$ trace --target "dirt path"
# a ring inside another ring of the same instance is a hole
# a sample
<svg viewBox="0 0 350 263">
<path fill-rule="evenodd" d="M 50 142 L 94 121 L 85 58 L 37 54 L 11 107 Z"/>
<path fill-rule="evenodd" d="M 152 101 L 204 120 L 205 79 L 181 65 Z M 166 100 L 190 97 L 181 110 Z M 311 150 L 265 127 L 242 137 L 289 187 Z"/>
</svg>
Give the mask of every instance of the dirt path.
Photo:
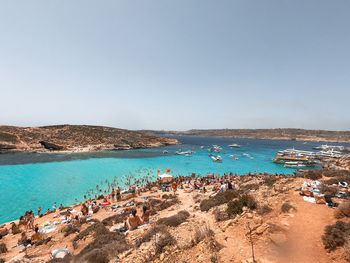
<svg viewBox="0 0 350 263">
<path fill-rule="evenodd" d="M 290 198 L 297 211 L 291 212 L 292 216 L 289 220 L 290 227 L 287 233 L 287 237 L 289 244 L 285 262 L 306 263 L 314 262 L 315 263 L 323 263 L 334 262 L 324 248 L 322 241 L 322 236 L 326 226 L 335 223 L 335 221 L 333 214 L 333 210 L 325 205 L 314 204 L 306 202 L 299 196 L 298 192 L 291 191 L 289 195 Z"/>
</svg>

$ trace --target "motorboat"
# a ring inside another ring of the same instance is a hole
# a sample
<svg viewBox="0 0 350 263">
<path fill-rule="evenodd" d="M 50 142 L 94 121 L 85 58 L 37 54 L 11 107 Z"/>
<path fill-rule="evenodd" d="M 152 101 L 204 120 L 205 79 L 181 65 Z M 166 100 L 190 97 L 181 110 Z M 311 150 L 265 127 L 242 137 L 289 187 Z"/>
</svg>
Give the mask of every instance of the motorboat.
<svg viewBox="0 0 350 263">
<path fill-rule="evenodd" d="M 230 146 L 228 147 L 235 148 L 240 148 L 241 146 L 237 144 L 231 144 L 227 146 Z"/>
<path fill-rule="evenodd" d="M 233 155 L 229 155 L 229 157 L 235 160 L 239 160 L 237 159 L 239 158 Z"/>
<path fill-rule="evenodd" d="M 169 151 L 165 150 L 164 149 L 163 154 L 167 154 L 168 152 Z"/>
<path fill-rule="evenodd" d="M 216 156 L 210 154 L 209 157 L 215 162 L 222 162 L 222 157 L 220 155 Z"/>
</svg>

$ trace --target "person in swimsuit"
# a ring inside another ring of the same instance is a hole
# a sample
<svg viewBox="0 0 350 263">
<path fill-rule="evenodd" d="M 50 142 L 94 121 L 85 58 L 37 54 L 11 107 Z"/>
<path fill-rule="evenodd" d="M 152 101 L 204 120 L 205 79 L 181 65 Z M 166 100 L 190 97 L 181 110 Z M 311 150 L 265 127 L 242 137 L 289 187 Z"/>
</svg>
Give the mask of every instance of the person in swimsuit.
<svg viewBox="0 0 350 263">
<path fill-rule="evenodd" d="M 135 209 L 133 210 L 132 211 L 130 215 L 126 221 L 126 226 L 128 229 L 129 230 L 133 230 L 137 228 L 138 226 L 142 224 L 142 222 L 139 216 L 137 216 L 137 210 Z"/>
<path fill-rule="evenodd" d="M 148 210 L 148 208 L 145 204 L 143 207 L 143 213 L 141 217 L 142 223 L 144 224 L 149 223 L 149 219 L 151 211 L 151 206 Z"/>
<path fill-rule="evenodd" d="M 115 192 L 114 188 L 112 188 L 111 197 L 112 201 L 116 200 L 115 199 Z"/>
<path fill-rule="evenodd" d="M 32 236 L 30 241 L 32 245 L 33 244 L 38 241 L 42 239 L 42 235 L 39 231 L 39 228 L 37 227 L 35 228 L 35 232 Z"/>
<path fill-rule="evenodd" d="M 38 216 L 39 217 L 40 217 L 42 208 L 41 207 L 40 205 L 37 210 Z"/>
</svg>

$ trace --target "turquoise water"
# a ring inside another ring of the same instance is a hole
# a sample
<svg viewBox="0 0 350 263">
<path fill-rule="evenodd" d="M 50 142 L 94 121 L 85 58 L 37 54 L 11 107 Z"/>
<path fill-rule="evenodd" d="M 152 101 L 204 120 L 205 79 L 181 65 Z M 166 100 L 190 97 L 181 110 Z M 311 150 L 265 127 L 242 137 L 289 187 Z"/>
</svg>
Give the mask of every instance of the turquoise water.
<svg viewBox="0 0 350 263">
<path fill-rule="evenodd" d="M 83 199 L 84 194 L 90 189 L 94 189 L 97 184 L 106 188 L 106 179 L 111 183 L 115 177 L 122 184 L 123 175 L 139 178 L 146 176 L 150 178 L 156 178 L 158 169 L 165 173 L 165 168 L 171 169 L 173 175 L 190 175 L 194 172 L 198 174 L 216 173 L 221 174 L 228 172 L 242 174 L 258 170 L 262 172 L 276 173 L 293 173 L 293 169 L 285 168 L 281 165 L 274 164 L 271 160 L 279 150 L 295 146 L 298 149 L 310 150 L 314 146 L 321 143 L 266 140 L 213 138 L 199 137 L 177 137 L 184 145 L 154 149 L 86 154 L 6 154 L 0 155 L 0 223 L 19 218 L 27 210 L 36 211 L 38 206 L 42 206 L 43 211 L 52 207 L 54 203 L 66 205 L 70 205 Z M 215 163 L 208 157 L 209 153 L 206 149 L 200 149 L 201 145 L 209 146 L 215 143 L 225 148 L 220 154 L 223 158 L 223 163 Z M 173 154 L 180 148 L 184 150 L 192 150 L 197 151 L 191 158 Z M 227 144 L 236 143 L 241 144 L 241 148 L 230 149 Z M 234 160 L 228 157 L 232 153 L 240 159 Z M 256 159 L 247 158 L 242 153 L 248 153 Z M 162 154 L 163 149 L 168 149 L 169 154 Z"/>
</svg>

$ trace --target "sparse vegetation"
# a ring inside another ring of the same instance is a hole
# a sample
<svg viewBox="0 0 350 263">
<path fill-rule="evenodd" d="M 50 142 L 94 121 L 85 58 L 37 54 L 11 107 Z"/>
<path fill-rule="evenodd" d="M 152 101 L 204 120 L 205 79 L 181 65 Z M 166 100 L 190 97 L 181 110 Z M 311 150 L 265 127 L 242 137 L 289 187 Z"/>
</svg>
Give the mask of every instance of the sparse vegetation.
<svg viewBox="0 0 350 263">
<path fill-rule="evenodd" d="M 115 224 L 121 223 L 125 221 L 128 215 L 127 213 L 121 213 L 123 214 L 119 214 L 111 216 L 106 218 L 101 221 L 103 225 L 108 226 L 113 226 Z"/>
<path fill-rule="evenodd" d="M 312 180 L 317 180 L 322 178 L 322 171 L 320 170 L 309 170 L 309 171 L 303 174 L 305 178 Z"/>
<path fill-rule="evenodd" d="M 215 207 L 213 211 L 213 216 L 214 214 L 215 219 L 217 222 L 224 221 L 228 219 L 229 219 L 228 215 L 225 208 L 224 210 L 222 209 L 217 208 L 219 207 Z"/>
<path fill-rule="evenodd" d="M 291 211 L 291 210 L 295 210 L 295 207 L 293 206 L 288 202 L 284 202 L 281 207 L 281 212 L 283 213 L 287 213 Z"/>
<path fill-rule="evenodd" d="M 212 231 L 208 225 L 203 225 L 205 226 L 199 226 L 195 228 L 194 236 L 192 241 L 194 246 L 196 244 L 197 244 L 203 240 L 208 237 L 210 237 L 214 236 L 214 232 Z"/>
<path fill-rule="evenodd" d="M 4 243 L 0 243 L 0 254 L 5 253 L 8 251 L 6 245 Z"/>
<path fill-rule="evenodd" d="M 322 236 L 322 240 L 324 245 L 327 250 L 331 251 L 335 249 L 344 245 L 348 236 L 349 236 L 350 232 L 350 223 L 346 223 L 341 221 L 337 221 L 336 223 L 332 225 L 326 226 L 324 235 Z"/>
<path fill-rule="evenodd" d="M 176 214 L 172 216 L 159 219 L 157 222 L 157 224 L 163 224 L 163 225 L 175 227 L 181 224 L 186 221 L 189 217 L 190 215 L 188 211 L 183 210 L 181 211 L 180 211 Z"/>
<path fill-rule="evenodd" d="M 237 199 L 229 202 L 228 205 L 227 209 L 227 213 L 229 217 L 233 215 L 241 214 L 243 211 L 243 207 L 245 206 L 252 210 L 256 209 L 257 207 L 257 203 L 255 199 L 251 196 L 246 194 L 241 196 Z"/>
<path fill-rule="evenodd" d="M 345 217 L 350 217 L 350 201 L 347 201 L 343 203 L 338 206 L 335 210 L 334 214 L 335 218 L 339 219 Z"/>
<path fill-rule="evenodd" d="M 66 226 L 63 230 L 64 234 L 64 237 L 66 237 L 74 233 L 76 233 L 80 232 L 80 227 L 78 226 L 71 226 L 70 225 Z"/>
<path fill-rule="evenodd" d="M 42 239 L 35 243 L 35 246 L 39 246 L 44 244 L 44 245 L 51 241 L 52 237 L 47 237 L 46 239 Z"/>
<path fill-rule="evenodd" d="M 137 239 L 136 242 L 136 246 L 139 247 L 142 243 L 149 242 L 152 238 L 152 237 L 158 233 L 163 233 L 167 231 L 167 229 L 165 225 L 159 224 L 155 224 L 142 235 L 141 238 Z"/>
<path fill-rule="evenodd" d="M 259 215 L 265 215 L 271 212 L 272 212 L 272 208 L 271 208 L 266 204 L 262 206 L 260 206 L 258 207 L 257 212 Z"/>
<path fill-rule="evenodd" d="M 222 193 L 219 193 L 213 197 L 201 201 L 200 206 L 201 211 L 207 211 L 211 209 L 213 207 L 221 205 L 229 202 L 235 198 L 237 198 L 239 195 L 239 191 L 235 190 L 228 190 Z"/>
</svg>

